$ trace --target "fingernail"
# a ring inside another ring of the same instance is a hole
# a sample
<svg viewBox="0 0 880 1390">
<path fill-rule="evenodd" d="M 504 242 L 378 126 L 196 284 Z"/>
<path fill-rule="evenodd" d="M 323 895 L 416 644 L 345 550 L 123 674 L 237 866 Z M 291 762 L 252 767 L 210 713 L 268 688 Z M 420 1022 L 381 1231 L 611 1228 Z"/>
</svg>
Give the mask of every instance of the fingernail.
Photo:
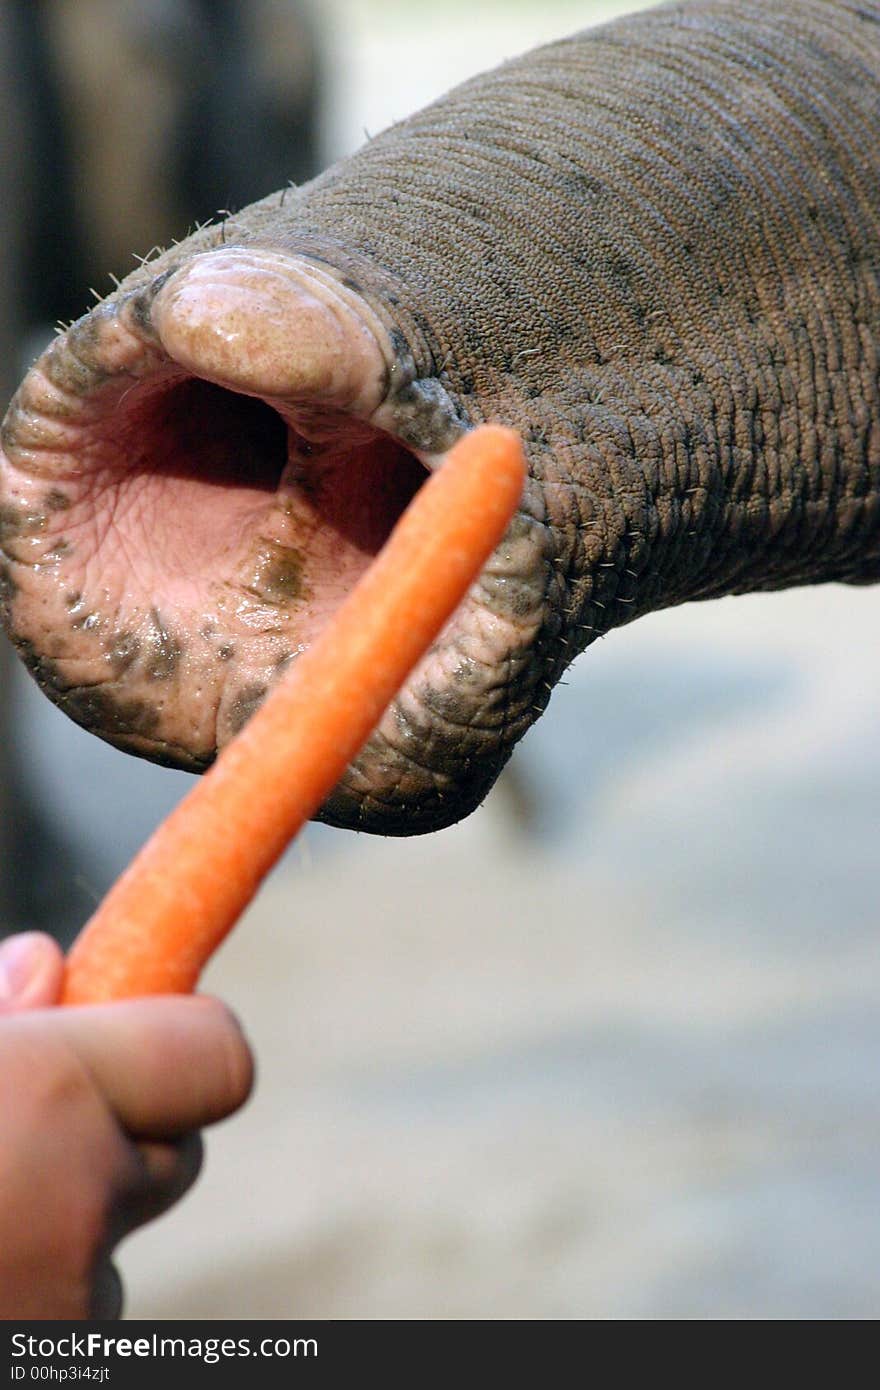
<svg viewBox="0 0 880 1390">
<path fill-rule="evenodd" d="M 0 1002 L 10 1002 L 24 993 L 39 965 L 39 952 L 35 949 L 36 933 L 24 933 L 0 942 Z"/>
</svg>

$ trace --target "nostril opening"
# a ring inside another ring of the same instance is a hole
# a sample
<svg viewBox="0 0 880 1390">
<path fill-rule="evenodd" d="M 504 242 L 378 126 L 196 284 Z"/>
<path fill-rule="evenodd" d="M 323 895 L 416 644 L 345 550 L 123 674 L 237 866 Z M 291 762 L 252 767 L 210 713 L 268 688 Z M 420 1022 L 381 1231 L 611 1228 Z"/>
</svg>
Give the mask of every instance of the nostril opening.
<svg viewBox="0 0 880 1390">
<path fill-rule="evenodd" d="M 319 457 L 312 454 L 309 446 L 294 447 L 291 458 L 302 459 L 302 471 L 299 475 L 299 484 L 321 526 L 353 550 L 367 557 L 377 554 L 415 494 L 427 479 L 428 474 L 424 464 L 407 449 L 388 435 L 375 431 L 366 439 L 346 443 L 344 437 Z M 295 463 L 291 474 L 299 471 Z"/>
<path fill-rule="evenodd" d="M 267 402 L 191 376 L 168 372 L 127 392 L 103 418 L 85 428 L 80 460 L 89 459 L 87 470 L 80 472 L 79 503 L 65 518 L 69 560 L 124 588 L 128 600 L 140 610 L 155 605 L 203 615 L 215 609 L 233 634 L 239 624 L 296 625 L 296 643 L 306 643 L 353 586 L 384 543 L 428 473 L 423 463 L 399 441 L 368 423 L 331 408 Z"/>
<path fill-rule="evenodd" d="M 123 709 L 102 716 L 93 700 L 81 722 L 105 723 L 132 746 L 164 759 L 166 744 L 203 760 L 295 656 L 310 644 L 367 569 L 429 471 L 400 441 L 365 420 L 323 405 L 261 399 L 195 378 L 164 362 L 152 377 L 91 399 L 83 421 L 67 429 L 65 450 L 57 455 L 51 489 L 41 476 L 32 485 L 42 509 L 24 516 L 31 529 L 18 544 L 29 563 L 16 598 L 17 630 L 37 646 L 49 630 L 60 689 L 109 684 L 125 692 Z"/>
<path fill-rule="evenodd" d="M 161 486 L 165 506 L 172 510 L 175 498 L 195 506 L 189 523 L 198 528 L 200 506 L 218 504 L 235 508 L 235 494 L 242 499 L 278 494 L 278 500 L 309 516 L 310 524 L 334 534 L 347 546 L 369 557 L 378 551 L 427 475 L 426 467 L 407 448 L 383 432 L 333 410 L 291 409 L 285 418 L 263 399 L 237 393 L 198 378 L 188 377 L 156 390 L 133 393 L 114 418 L 116 473 L 123 488 L 138 475 Z M 175 526 L 180 517 L 168 517 Z"/>
<path fill-rule="evenodd" d="M 196 480 L 205 485 L 240 487 L 275 492 L 287 462 L 288 426 L 278 413 L 259 398 L 238 394 L 197 378 L 187 378 L 160 392 L 146 396 L 142 402 L 134 402 L 125 417 L 124 432 L 130 442 L 129 458 L 134 466 L 144 467 L 154 474 Z"/>
</svg>

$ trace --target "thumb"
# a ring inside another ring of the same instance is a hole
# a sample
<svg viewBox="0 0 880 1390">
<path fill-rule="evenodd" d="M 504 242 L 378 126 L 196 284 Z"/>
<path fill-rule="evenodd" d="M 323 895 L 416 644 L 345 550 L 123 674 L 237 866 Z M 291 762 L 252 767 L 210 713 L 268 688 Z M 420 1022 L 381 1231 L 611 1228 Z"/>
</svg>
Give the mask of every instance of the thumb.
<svg viewBox="0 0 880 1390">
<path fill-rule="evenodd" d="M 49 1006 L 58 1002 L 63 978 L 64 960 L 60 947 L 50 936 L 36 932 L 26 932 L 0 940 L 0 1015 L 27 1009 Z"/>
</svg>

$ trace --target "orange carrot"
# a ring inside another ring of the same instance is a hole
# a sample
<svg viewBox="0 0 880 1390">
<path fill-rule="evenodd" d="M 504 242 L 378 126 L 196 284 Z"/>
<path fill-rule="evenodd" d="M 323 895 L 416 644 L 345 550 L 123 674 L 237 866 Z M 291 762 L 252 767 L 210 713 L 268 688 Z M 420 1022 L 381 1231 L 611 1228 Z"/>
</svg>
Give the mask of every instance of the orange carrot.
<svg viewBox="0 0 880 1390">
<path fill-rule="evenodd" d="M 521 445 L 514 431 L 487 425 L 464 436 L 415 497 L 374 562 L 310 649 L 301 655 L 209 771 L 159 827 L 104 899 L 69 952 L 62 1003 L 81 1003 L 193 989 L 206 962 L 234 924 L 290 840 L 323 802 L 379 721 L 388 704 L 451 615 L 505 531 L 522 492 L 525 474 Z"/>
</svg>

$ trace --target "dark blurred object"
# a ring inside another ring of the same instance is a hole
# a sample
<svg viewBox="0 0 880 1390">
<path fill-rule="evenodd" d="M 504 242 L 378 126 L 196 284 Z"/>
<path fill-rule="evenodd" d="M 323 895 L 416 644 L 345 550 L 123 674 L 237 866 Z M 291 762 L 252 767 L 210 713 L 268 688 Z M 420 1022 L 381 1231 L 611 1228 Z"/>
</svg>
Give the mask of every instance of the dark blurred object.
<svg viewBox="0 0 880 1390">
<path fill-rule="evenodd" d="M 135 254 L 145 255 L 221 212 L 239 207 L 290 182 L 299 183 L 319 172 L 321 60 L 313 10 L 297 0 L 0 0 L 0 364 L 2 409 L 31 357 L 45 345 L 55 324 L 79 317 L 89 306 L 92 288 L 102 295 L 133 267 Z M 80 922 L 94 899 L 92 868 L 50 834 L 29 789 L 28 752 L 10 697 L 11 653 L 0 635 L 0 926 L 43 926 L 63 937 Z"/>
<path fill-rule="evenodd" d="M 309 11 L 295 0 L 6 0 L 23 117 L 24 179 L 19 192 L 28 209 L 24 264 L 30 321 L 52 323 L 77 317 L 87 308 L 89 288 L 109 291 L 108 275 L 128 272 L 135 251 L 143 255 L 225 209 L 241 206 L 290 181 L 301 182 L 318 172 L 319 49 Z"/>
</svg>

